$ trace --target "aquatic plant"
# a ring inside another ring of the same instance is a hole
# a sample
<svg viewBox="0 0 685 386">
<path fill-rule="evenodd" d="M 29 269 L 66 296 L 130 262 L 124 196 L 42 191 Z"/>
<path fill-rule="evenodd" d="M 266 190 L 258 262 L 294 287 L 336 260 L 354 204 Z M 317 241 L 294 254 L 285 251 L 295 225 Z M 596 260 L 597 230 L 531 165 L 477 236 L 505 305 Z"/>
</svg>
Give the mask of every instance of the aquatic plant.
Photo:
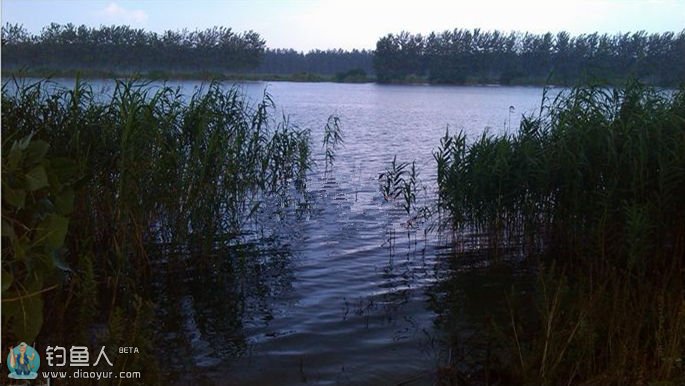
<svg viewBox="0 0 685 386">
<path fill-rule="evenodd" d="M 323 145 L 322 145 L 325 152 L 325 170 L 328 171 L 332 166 L 335 159 L 335 152 L 338 146 L 344 143 L 340 118 L 334 115 L 330 115 L 324 128 Z"/>
<path fill-rule="evenodd" d="M 544 276 L 533 304 L 523 310 L 538 316 L 533 320 L 512 316 L 508 345 L 503 347 L 511 353 L 504 365 L 521 382 L 552 384 L 573 382 L 632 383 L 642 380 L 682 380 L 685 374 L 679 364 L 685 351 L 682 295 L 685 257 L 685 91 L 660 91 L 631 82 L 623 89 L 581 87 L 566 91 L 551 100 L 546 99 L 538 116 L 525 117 L 516 133 L 497 135 L 486 133 L 467 145 L 462 134 L 450 138 L 447 134 L 436 153 L 440 202 L 450 214 L 454 230 L 473 229 L 489 238 L 494 253 L 512 247 L 539 263 Z"/>
<path fill-rule="evenodd" d="M 404 224 L 409 228 L 415 228 L 421 223 L 430 219 L 435 209 L 435 205 L 428 199 L 427 187 L 423 184 L 419 177 L 419 171 L 416 166 L 416 161 L 409 162 L 398 162 L 395 155 L 387 169 L 383 172 L 379 173 L 378 179 L 379 183 L 379 188 L 385 202 L 392 202 L 399 203 L 406 214 L 408 218 Z M 419 203 L 417 196 L 422 190 L 424 194 L 424 200 Z M 432 225 L 424 230 L 424 237 L 432 227 Z"/>
<path fill-rule="evenodd" d="M 92 326 L 104 326 L 105 333 L 95 336 L 100 343 L 149 347 L 152 332 L 147 327 L 153 317 L 153 305 L 149 299 L 152 263 L 167 257 L 153 253 L 159 245 L 200 252 L 192 255 L 200 259 L 216 246 L 231 244 L 268 198 L 302 185 L 311 163 L 309 131 L 292 127 L 287 120 L 273 120 L 274 103 L 267 93 L 254 105 L 244 98 L 236 87 L 226 89 L 216 82 L 197 90 L 190 97 L 171 87 L 155 87 L 136 81 L 117 81 L 110 96 L 93 92 L 91 86 L 77 80 L 74 89 L 64 89 L 48 82 L 25 83 L 18 80 L 2 85 L 2 207 L 3 343 L 33 339 L 38 335 L 52 342 L 91 340 Z M 154 362 L 152 350 L 123 365 L 127 371 Z"/>
</svg>

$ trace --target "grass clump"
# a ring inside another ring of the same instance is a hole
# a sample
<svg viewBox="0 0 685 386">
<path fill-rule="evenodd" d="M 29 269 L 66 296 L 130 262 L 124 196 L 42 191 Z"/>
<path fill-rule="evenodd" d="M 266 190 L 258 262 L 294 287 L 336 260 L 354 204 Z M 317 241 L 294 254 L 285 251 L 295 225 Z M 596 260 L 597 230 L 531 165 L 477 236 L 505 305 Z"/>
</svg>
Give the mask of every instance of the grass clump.
<svg viewBox="0 0 685 386">
<path fill-rule="evenodd" d="M 510 328 L 502 330 L 507 339 L 503 349 L 511 350 L 502 368 L 517 381 L 548 384 L 584 382 L 618 384 L 654 381 L 681 382 L 685 377 L 681 361 L 685 353 L 684 292 L 685 214 L 685 91 L 667 92 L 632 83 L 621 89 L 582 87 L 561 93 L 553 99 L 545 98 L 538 116 L 525 118 L 516 134 L 491 135 L 487 132 L 470 144 L 462 134 L 444 137 L 436 154 L 441 204 L 449 211 L 454 230 L 470 230 L 487 237 L 496 254 L 505 248 L 513 249 L 539 263 L 542 279 L 536 296 L 526 309 L 536 317 L 516 317 L 520 309 L 513 306 Z"/>
<path fill-rule="evenodd" d="M 118 81 L 110 96 L 94 93 L 89 85 L 77 80 L 74 89 L 63 89 L 47 82 L 3 84 L 2 93 L 2 205 L 3 345 L 25 340 L 75 344 L 96 341 L 107 345 L 149 347 L 153 332 L 149 329 L 153 307 L 149 296 L 152 264 L 167 257 L 150 253 L 155 245 L 165 244 L 181 250 L 205 251 L 232 240 L 245 231 L 264 199 L 302 187 L 311 162 L 309 131 L 292 127 L 287 120 L 273 120 L 274 103 L 267 93 L 256 105 L 247 101 L 236 88 L 225 88 L 216 82 L 187 96 L 169 87 L 154 88 L 135 81 Z M 144 365 L 143 375 L 155 376 L 149 365 L 156 361 L 144 353 L 134 361 L 122 362 L 119 371 L 132 371 Z M 142 379 L 147 385 L 155 379 Z"/>
</svg>

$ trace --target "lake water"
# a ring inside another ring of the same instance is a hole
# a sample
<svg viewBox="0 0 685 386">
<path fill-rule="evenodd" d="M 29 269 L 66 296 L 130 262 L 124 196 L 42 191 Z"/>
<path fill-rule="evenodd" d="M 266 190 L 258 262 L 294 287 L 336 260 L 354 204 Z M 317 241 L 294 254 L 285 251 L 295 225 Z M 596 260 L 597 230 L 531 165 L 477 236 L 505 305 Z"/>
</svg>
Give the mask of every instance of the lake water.
<svg viewBox="0 0 685 386">
<path fill-rule="evenodd" d="M 384 201 L 377 179 L 396 155 L 399 162 L 416 162 L 422 189 L 418 204 L 429 206 L 433 203 L 436 170 L 432 155 L 445 131 L 464 130 L 471 139 L 481 135 L 486 128 L 495 134 L 519 125 L 521 114 L 538 112 L 544 90 L 533 87 L 475 87 L 316 83 L 258 82 L 239 85 L 250 98 L 260 98 L 266 88 L 280 111 L 288 116 L 292 125 L 311 129 L 317 165 L 312 171 L 304 199 L 276 202 L 260 216 L 267 229 L 215 252 L 214 264 L 199 267 L 190 259 L 159 264 L 154 297 L 158 304 L 158 359 L 172 371 L 171 382 L 265 385 L 312 384 L 331 385 L 434 384 L 436 368 L 462 360 L 467 367 L 469 352 L 460 351 L 458 342 L 477 336 L 520 274 L 490 266 L 464 254 L 456 256 L 447 233 L 425 231 L 427 223 L 415 228 L 407 226 L 408 217 L 399 204 Z M 333 169 L 325 173 L 321 143 L 324 126 L 330 114 L 340 117 L 345 144 L 337 149 Z M 170 82 L 189 94 L 200 84 L 196 82 Z"/>
<path fill-rule="evenodd" d="M 424 191 L 418 201 L 430 205 L 435 187 L 435 166 L 432 155 L 448 125 L 452 132 L 462 129 L 474 139 L 488 127 L 493 133 L 518 126 L 521 114 L 537 112 L 544 92 L 541 88 L 507 87 L 392 86 L 319 83 L 242 83 L 243 91 L 252 98 L 260 98 L 265 89 L 293 125 L 311 129 L 318 166 L 312 171 L 305 205 L 284 206 L 265 220 L 271 223 L 269 236 L 217 253 L 233 263 L 203 269 L 189 264 L 167 269 L 166 279 L 157 287 L 167 354 L 176 358 L 171 362 L 183 370 L 176 378 L 178 382 L 203 380 L 208 383 L 276 385 L 295 384 L 433 384 L 435 369 L 453 360 L 454 337 L 467 338 L 485 324 L 483 318 L 499 303 L 514 280 L 510 272 L 497 272 L 454 257 L 448 237 L 437 232 L 430 233 L 406 228 L 408 216 L 398 205 L 384 201 L 377 179 L 396 155 L 401 162 L 416 161 Z M 325 123 L 331 113 L 340 117 L 345 144 L 337 150 L 333 169 L 325 174 L 321 142 Z M 185 81 L 178 84 L 188 93 L 200 84 Z"/>
<path fill-rule="evenodd" d="M 258 99 L 266 89 L 294 125 L 312 130 L 318 167 L 312 172 L 306 209 L 287 207 L 273 222 L 271 237 L 257 241 L 253 246 L 223 252 L 231 261 L 244 254 L 249 262 L 240 268 L 231 267 L 216 277 L 216 267 L 205 270 L 186 265 L 176 275 L 172 271 L 159 293 L 165 298 L 160 307 L 175 308 L 173 322 L 165 321 L 162 325 L 174 347 L 184 347 L 171 355 L 179 355 L 194 368 L 179 379 L 203 379 L 209 383 L 276 385 L 295 384 L 433 384 L 436 368 L 454 360 L 454 330 L 463 339 L 473 335 L 515 280 L 510 272 L 498 272 L 454 257 L 448 237 L 436 232 L 425 234 L 422 229 L 406 230 L 407 215 L 397 204 L 385 202 L 379 190 L 378 176 L 397 154 L 398 161 L 416 161 L 425 194 L 418 200 L 430 203 L 435 184 L 435 166 L 432 155 L 448 125 L 452 132 L 462 129 L 474 139 L 488 127 L 493 133 L 518 126 L 521 114 L 538 111 L 544 90 L 527 87 L 459 87 L 276 82 L 242 84 L 245 93 Z M 340 116 L 345 144 L 337 150 L 332 172 L 324 173 L 321 143 L 323 128 L 330 114 Z M 183 90 L 192 90 L 198 83 L 182 82 Z M 242 273 L 229 278 L 238 269 Z"/>
</svg>

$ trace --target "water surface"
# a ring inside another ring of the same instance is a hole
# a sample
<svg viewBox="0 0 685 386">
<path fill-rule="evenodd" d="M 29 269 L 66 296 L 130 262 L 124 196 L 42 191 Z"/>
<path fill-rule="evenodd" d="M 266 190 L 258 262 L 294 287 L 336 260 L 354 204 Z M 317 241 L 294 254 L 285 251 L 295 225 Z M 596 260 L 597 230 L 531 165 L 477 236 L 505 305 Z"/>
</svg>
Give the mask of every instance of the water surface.
<svg viewBox="0 0 685 386">
<path fill-rule="evenodd" d="M 435 370 L 457 353 L 451 353 L 453 331 L 460 330 L 461 337 L 473 334 L 515 280 L 510 272 L 493 272 L 475 262 L 455 259 L 448 235 L 407 228 L 408 215 L 396 204 L 385 202 L 379 191 L 378 176 L 395 156 L 402 161 L 416 161 L 424 191 L 418 201 L 430 206 L 434 192 L 435 167 L 432 155 L 448 125 L 451 131 L 463 130 L 473 139 L 487 129 L 494 133 L 518 126 L 522 114 L 538 111 L 543 89 L 526 87 L 468 87 L 356 85 L 323 83 L 242 83 L 245 94 L 258 100 L 265 89 L 292 124 L 312 130 L 317 162 L 308 185 L 308 194 L 300 201 L 275 203 L 262 220 L 269 223 L 269 237 L 258 239 L 255 243 L 217 252 L 231 262 L 230 268 L 188 269 L 192 264 L 168 273 L 166 284 L 160 287 L 161 308 L 175 309 L 173 319 L 162 324 L 170 341 L 184 345 L 185 358 L 194 368 L 190 377 L 218 383 L 274 385 L 293 384 L 432 384 Z M 333 169 L 326 174 L 321 149 L 322 128 L 331 113 L 341 117 L 345 143 L 338 149 Z M 186 82 L 180 84 L 186 91 L 197 87 L 198 83 Z"/>
<path fill-rule="evenodd" d="M 416 162 L 422 189 L 418 200 L 420 205 L 433 206 L 435 186 L 435 166 L 432 154 L 446 130 L 464 130 L 471 139 L 488 130 L 495 134 L 518 126 L 521 115 L 537 112 L 544 92 L 537 87 L 475 87 L 273 82 L 252 82 L 239 84 L 247 96 L 259 101 L 266 89 L 276 104 L 278 112 L 288 116 L 291 124 L 311 130 L 317 165 L 313 169 L 304 195 L 276 198 L 265 203 L 258 229 L 211 252 L 213 258 L 196 259 L 192 252 L 176 253 L 160 245 L 154 296 L 158 305 L 159 359 L 177 382 L 266 385 L 306 384 L 405 384 L 410 385 L 433 384 L 436 367 L 455 361 L 454 338 L 467 339 L 485 325 L 484 320 L 517 278 L 511 271 L 492 270 L 476 258 L 455 257 L 449 233 L 425 232 L 428 223 L 407 227 L 409 217 L 398 204 L 385 201 L 379 190 L 378 175 L 393 161 Z M 333 169 L 325 171 L 321 142 L 324 124 L 332 113 L 341 118 L 345 144 L 337 150 Z M 169 82 L 189 94 L 201 84 L 197 82 Z M 111 82 L 103 81 L 95 87 L 111 87 Z M 66 86 L 74 81 L 60 80 Z"/>
</svg>

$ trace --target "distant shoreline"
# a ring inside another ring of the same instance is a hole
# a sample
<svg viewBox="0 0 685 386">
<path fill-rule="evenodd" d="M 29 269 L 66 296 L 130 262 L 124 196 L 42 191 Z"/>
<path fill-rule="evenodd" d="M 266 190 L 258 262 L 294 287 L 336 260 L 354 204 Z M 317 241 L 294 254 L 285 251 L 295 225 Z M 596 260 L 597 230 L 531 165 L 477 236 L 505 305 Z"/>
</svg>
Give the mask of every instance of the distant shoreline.
<svg viewBox="0 0 685 386">
<path fill-rule="evenodd" d="M 137 78 L 156 81 L 163 80 L 240 81 L 279 81 L 302 82 L 324 82 L 347 83 L 376 83 L 375 77 L 360 77 L 339 79 L 334 75 L 329 75 L 310 73 L 276 74 L 258 73 L 224 73 L 199 71 L 195 72 L 176 72 L 158 71 L 124 72 L 101 70 L 60 70 L 40 69 L 36 70 L 18 69 L 2 69 L 1 74 L 3 79 L 10 77 L 57 78 L 73 78 L 77 77 L 87 79 Z"/>
<path fill-rule="evenodd" d="M 372 83 L 388 85 L 430 85 L 443 86 L 448 85 L 463 86 L 535 86 L 570 87 L 584 82 L 578 82 L 571 84 L 556 83 L 550 84 L 548 79 L 532 78 L 516 78 L 507 83 L 501 83 L 494 79 L 482 79 L 468 78 L 463 83 L 432 82 L 426 77 L 412 77 L 402 80 L 395 80 L 388 82 L 378 82 L 375 76 L 339 78 L 339 76 L 313 73 L 274 74 L 264 73 L 222 73 L 206 71 L 186 72 L 149 71 L 143 72 L 122 72 L 102 70 L 83 70 L 17 69 L 2 69 L 1 74 L 3 79 L 11 77 L 48 78 L 74 78 L 78 77 L 84 79 L 109 79 L 136 78 L 154 81 L 176 80 L 219 81 L 261 81 L 319 83 L 327 82 L 331 83 L 364 84 Z M 602 80 L 595 79 L 585 82 L 605 86 L 620 86 L 626 83 L 627 79 L 618 79 Z M 655 85 L 667 87 L 667 85 Z"/>
</svg>

